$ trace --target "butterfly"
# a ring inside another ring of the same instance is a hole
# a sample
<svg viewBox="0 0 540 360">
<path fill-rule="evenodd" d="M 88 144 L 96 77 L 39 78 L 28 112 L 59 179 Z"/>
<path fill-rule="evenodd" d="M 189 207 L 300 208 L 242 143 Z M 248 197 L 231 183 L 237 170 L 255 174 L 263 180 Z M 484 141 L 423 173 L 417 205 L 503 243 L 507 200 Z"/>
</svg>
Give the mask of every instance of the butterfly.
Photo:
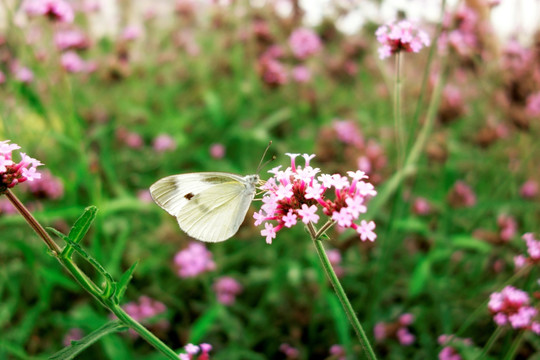
<svg viewBox="0 0 540 360">
<path fill-rule="evenodd" d="M 181 229 L 193 238 L 206 242 L 218 242 L 226 240 L 233 236 L 238 230 L 244 219 L 256 192 L 257 186 L 260 180 L 258 175 L 239 176 L 235 174 L 218 172 L 200 172 L 174 175 L 163 178 L 151 185 L 150 192 L 153 199 L 158 205 L 176 218 Z"/>
</svg>

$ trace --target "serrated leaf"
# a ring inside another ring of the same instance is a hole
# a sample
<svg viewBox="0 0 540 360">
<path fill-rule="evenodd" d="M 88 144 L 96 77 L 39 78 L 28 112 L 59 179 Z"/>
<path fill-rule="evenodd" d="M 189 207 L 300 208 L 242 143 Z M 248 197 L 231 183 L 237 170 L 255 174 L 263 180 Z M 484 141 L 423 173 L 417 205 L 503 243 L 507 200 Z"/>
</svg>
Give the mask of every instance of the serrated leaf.
<svg viewBox="0 0 540 360">
<path fill-rule="evenodd" d="M 214 306 L 210 308 L 194 322 L 191 328 L 189 340 L 190 343 L 197 344 L 201 342 L 206 334 L 214 323 L 219 313 L 221 306 Z"/>
<path fill-rule="evenodd" d="M 425 257 L 418 261 L 416 266 L 412 273 L 411 280 L 409 286 L 409 294 L 412 298 L 420 294 L 424 288 L 430 276 L 431 264 L 431 260 Z"/>
<path fill-rule="evenodd" d="M 68 236 L 71 241 L 75 243 L 79 243 L 84 237 L 88 231 L 94 220 L 96 216 L 97 212 L 97 207 L 93 206 L 88 206 L 85 210 L 83 214 L 79 217 L 69 232 Z"/>
<path fill-rule="evenodd" d="M 121 277 L 117 285 L 116 295 L 115 295 L 117 302 L 121 302 L 120 301 L 124 294 L 133 276 L 132 276 L 134 271 L 137 266 L 139 261 L 136 261 Z"/>
<path fill-rule="evenodd" d="M 80 353 L 100 339 L 102 337 L 114 332 L 122 331 L 128 329 L 125 325 L 118 321 L 113 321 L 108 323 L 81 339 L 82 340 L 72 341 L 70 346 L 67 347 L 50 356 L 48 360 L 67 360 L 72 359 Z"/>
<path fill-rule="evenodd" d="M 477 251 L 481 253 L 491 253 L 492 249 L 492 245 L 488 243 L 475 238 L 469 235 L 463 234 L 461 235 L 456 235 L 451 238 L 451 242 L 453 246 L 461 249 L 468 250 Z"/>
</svg>

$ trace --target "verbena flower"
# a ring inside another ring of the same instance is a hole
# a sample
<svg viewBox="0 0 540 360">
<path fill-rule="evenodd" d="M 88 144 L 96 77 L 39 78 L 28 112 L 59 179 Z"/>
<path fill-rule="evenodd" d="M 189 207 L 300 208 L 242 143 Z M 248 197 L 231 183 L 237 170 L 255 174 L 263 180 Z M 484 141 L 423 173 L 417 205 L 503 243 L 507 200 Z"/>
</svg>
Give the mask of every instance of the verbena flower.
<svg viewBox="0 0 540 360">
<path fill-rule="evenodd" d="M 25 183 L 27 188 L 31 192 L 34 197 L 44 199 L 53 199 L 53 200 L 61 198 L 64 194 L 64 185 L 60 179 L 52 175 L 50 171 L 45 170 L 40 173 L 41 177 L 33 181 Z"/>
<path fill-rule="evenodd" d="M 139 322 L 147 323 L 147 320 L 155 317 L 166 312 L 167 308 L 162 302 L 153 299 L 147 296 L 140 296 L 138 301 L 134 301 L 126 303 L 122 307 L 125 311 L 128 314 L 134 319 Z M 162 328 L 166 328 L 170 324 L 164 319 L 154 325 Z M 130 335 L 133 337 L 137 337 L 138 335 L 135 331 L 130 329 Z M 116 316 L 113 314 L 110 318 L 116 319 Z"/>
<path fill-rule="evenodd" d="M 76 341 L 82 339 L 84 335 L 82 329 L 78 328 L 72 328 L 64 335 L 63 342 L 64 346 L 70 346 L 72 341 Z"/>
<path fill-rule="evenodd" d="M 444 346 L 438 355 L 438 360 L 461 360 L 463 359 L 460 354 L 458 349 L 462 348 L 464 346 L 472 346 L 473 344 L 471 339 L 467 338 L 460 338 L 453 335 L 449 335 L 443 334 L 438 337 L 438 343 Z"/>
<path fill-rule="evenodd" d="M 90 43 L 86 35 L 82 31 L 78 30 L 66 30 L 57 32 L 54 37 L 54 41 L 56 46 L 59 50 L 76 49 L 86 49 Z"/>
<path fill-rule="evenodd" d="M 380 26 L 375 33 L 377 40 L 382 46 L 378 49 L 380 59 L 384 59 L 401 51 L 418 53 L 424 46 L 430 46 L 430 39 L 426 32 L 419 29 L 413 24 L 405 19 L 396 23 L 392 23 Z"/>
<path fill-rule="evenodd" d="M 63 68 L 68 72 L 72 73 L 76 73 L 85 72 L 87 68 L 87 64 L 76 52 L 72 51 L 68 51 L 62 55 L 60 61 Z"/>
<path fill-rule="evenodd" d="M 527 250 L 527 256 L 523 255 L 519 255 L 514 258 L 514 261 L 516 268 L 520 268 L 528 264 L 536 264 L 540 263 L 540 240 L 535 240 L 533 233 L 525 233 L 521 238 L 526 242 Z"/>
<path fill-rule="evenodd" d="M 231 305 L 235 303 L 236 297 L 243 289 L 241 284 L 235 279 L 229 276 L 224 276 L 219 278 L 213 283 L 213 288 L 216 293 L 217 301 L 225 305 Z"/>
<path fill-rule="evenodd" d="M 280 351 L 285 355 L 287 360 L 294 360 L 299 358 L 300 354 L 299 350 L 296 348 L 286 343 L 282 343 L 279 348 Z"/>
<path fill-rule="evenodd" d="M 26 0 L 23 7 L 26 13 L 30 16 L 45 16 L 54 21 L 70 23 L 74 21 L 74 13 L 73 9 L 69 3 L 63 0 Z"/>
<path fill-rule="evenodd" d="M 511 286 L 507 286 L 500 292 L 495 292 L 490 295 L 490 299 L 488 304 L 488 308 L 492 314 L 496 324 L 500 326 L 509 325 L 515 329 L 531 330 L 540 335 L 540 324 L 536 319 L 539 311 L 534 307 L 530 305 L 530 300 L 529 296 L 526 292 Z"/>
<path fill-rule="evenodd" d="M 320 174 L 320 169 L 311 167 L 309 162 L 315 155 L 302 154 L 305 161 L 305 167 L 297 166 L 295 160 L 300 154 L 287 154 L 291 159 L 291 166 L 284 170 L 280 170 L 281 166 L 274 168 L 268 172 L 274 174 L 261 188 L 266 191 L 262 199 L 263 205 L 260 211 L 254 214 L 256 226 L 264 224 L 265 229 L 261 231 L 261 235 L 266 237 L 266 241 L 269 245 L 278 232 L 285 227 L 289 228 L 297 224 L 318 223 L 320 219 L 319 210 L 330 220 L 336 223 L 341 227 L 354 229 L 359 235 L 362 241 L 374 241 L 376 237 L 375 231 L 375 222 L 362 220 L 360 224 L 354 223 L 361 215 L 367 211 L 366 202 L 377 193 L 371 183 L 364 181 L 367 177 L 363 171 L 349 172 L 347 177 L 336 174 Z"/>
<path fill-rule="evenodd" d="M 13 151 L 21 148 L 16 144 L 10 144 L 10 140 L 6 140 L 4 141 L 0 141 L 0 194 L 18 184 L 27 181 L 32 181 L 41 178 L 41 173 L 37 172 L 37 167 L 42 165 L 41 162 L 28 156 L 24 153 L 20 152 L 21 160 L 17 163 L 13 161 Z"/>
<path fill-rule="evenodd" d="M 408 326 L 414 322 L 414 316 L 410 313 L 404 313 L 399 317 L 397 321 L 387 323 L 383 322 L 379 322 L 375 325 L 374 330 L 374 336 L 377 341 L 380 342 L 388 338 L 393 338 L 397 340 L 401 345 L 406 346 L 412 345 L 415 342 L 416 338 L 409 330 Z"/>
<path fill-rule="evenodd" d="M 292 51 L 295 57 L 302 60 L 307 58 L 311 56 L 320 51 L 322 47 L 322 43 L 319 37 L 313 30 L 306 28 L 300 28 L 293 31 L 289 38 L 289 44 Z"/>
<path fill-rule="evenodd" d="M 539 187 L 538 182 L 532 179 L 529 179 L 522 185 L 520 189 L 520 196 L 526 199 L 530 199 L 533 198 L 537 196 L 539 191 Z"/>
<path fill-rule="evenodd" d="M 199 345 L 190 344 L 185 345 L 184 349 L 186 353 L 179 354 L 179 360 L 193 360 L 195 359 L 200 360 L 210 360 L 209 353 L 212 349 L 212 345 L 206 343 L 202 343 Z M 198 357 L 195 356 L 199 353 Z"/>
<path fill-rule="evenodd" d="M 160 134 L 153 140 L 153 144 L 152 145 L 155 151 L 160 153 L 175 150 L 177 146 L 176 141 L 170 135 L 164 134 Z"/>
<path fill-rule="evenodd" d="M 174 258 L 174 262 L 178 276 L 185 278 L 194 277 L 205 272 L 214 270 L 216 266 L 212 258 L 212 253 L 208 251 L 202 243 L 196 242 L 191 242 L 187 248 L 177 253 Z"/>
</svg>

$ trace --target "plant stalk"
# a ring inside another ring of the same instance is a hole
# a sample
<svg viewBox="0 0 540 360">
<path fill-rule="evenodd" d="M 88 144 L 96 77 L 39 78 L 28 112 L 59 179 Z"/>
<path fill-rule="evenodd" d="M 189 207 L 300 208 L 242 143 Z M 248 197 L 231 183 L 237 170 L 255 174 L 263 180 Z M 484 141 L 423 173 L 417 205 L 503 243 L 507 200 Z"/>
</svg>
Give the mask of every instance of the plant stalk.
<svg viewBox="0 0 540 360">
<path fill-rule="evenodd" d="M 349 321 L 353 328 L 362 347 L 367 359 L 376 360 L 377 358 L 374 352 L 363 328 L 357 317 L 355 312 L 328 258 L 321 240 L 319 240 L 317 236 L 318 232 L 312 223 L 308 223 L 308 229 L 316 250 L 325 272 L 338 298 L 341 303 Z"/>
</svg>

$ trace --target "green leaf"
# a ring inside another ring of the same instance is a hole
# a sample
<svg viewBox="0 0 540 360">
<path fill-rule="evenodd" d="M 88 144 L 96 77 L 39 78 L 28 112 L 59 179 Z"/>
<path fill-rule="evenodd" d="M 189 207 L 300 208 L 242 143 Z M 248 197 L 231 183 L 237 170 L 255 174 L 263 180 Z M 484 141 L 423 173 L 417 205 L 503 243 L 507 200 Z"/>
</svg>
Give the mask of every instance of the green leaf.
<svg viewBox="0 0 540 360">
<path fill-rule="evenodd" d="M 201 342 L 206 334 L 214 323 L 219 313 L 221 306 L 214 306 L 210 308 L 194 322 L 191 328 L 189 340 L 189 343 L 197 344 Z"/>
<path fill-rule="evenodd" d="M 50 360 L 65 360 L 72 359 L 80 353 L 100 339 L 100 338 L 114 332 L 124 331 L 128 327 L 118 321 L 113 321 L 108 323 L 107 323 L 98 329 L 83 338 L 83 339 L 71 342 L 71 345 L 61 350 L 54 354 L 49 357 Z"/>
<path fill-rule="evenodd" d="M 138 264 L 137 260 L 121 277 L 117 285 L 116 295 L 115 296 L 117 303 L 119 303 L 123 296 L 131 279 L 132 279 L 133 275 L 132 275 L 134 271 Z"/>
<path fill-rule="evenodd" d="M 469 235 L 465 234 L 459 234 L 461 235 L 456 235 L 451 238 L 451 242 L 453 246 L 461 249 L 475 251 L 486 254 L 491 253 L 492 249 L 492 245 L 488 243 L 475 238 Z"/>
<path fill-rule="evenodd" d="M 418 261 L 416 266 L 412 273 L 411 280 L 409 286 L 409 294 L 412 298 L 420 294 L 424 288 L 430 276 L 431 262 L 429 258 L 425 257 Z"/>
<path fill-rule="evenodd" d="M 67 235 L 64 234 L 56 229 L 51 227 L 48 227 L 45 229 L 57 236 L 61 239 L 63 240 L 68 244 L 71 242 Z"/>
<path fill-rule="evenodd" d="M 77 220 L 71 229 L 68 236 L 74 243 L 79 243 L 84 237 L 88 231 L 94 220 L 96 216 L 97 212 L 97 208 L 94 206 L 90 206 L 85 209 L 85 211 Z"/>
</svg>

